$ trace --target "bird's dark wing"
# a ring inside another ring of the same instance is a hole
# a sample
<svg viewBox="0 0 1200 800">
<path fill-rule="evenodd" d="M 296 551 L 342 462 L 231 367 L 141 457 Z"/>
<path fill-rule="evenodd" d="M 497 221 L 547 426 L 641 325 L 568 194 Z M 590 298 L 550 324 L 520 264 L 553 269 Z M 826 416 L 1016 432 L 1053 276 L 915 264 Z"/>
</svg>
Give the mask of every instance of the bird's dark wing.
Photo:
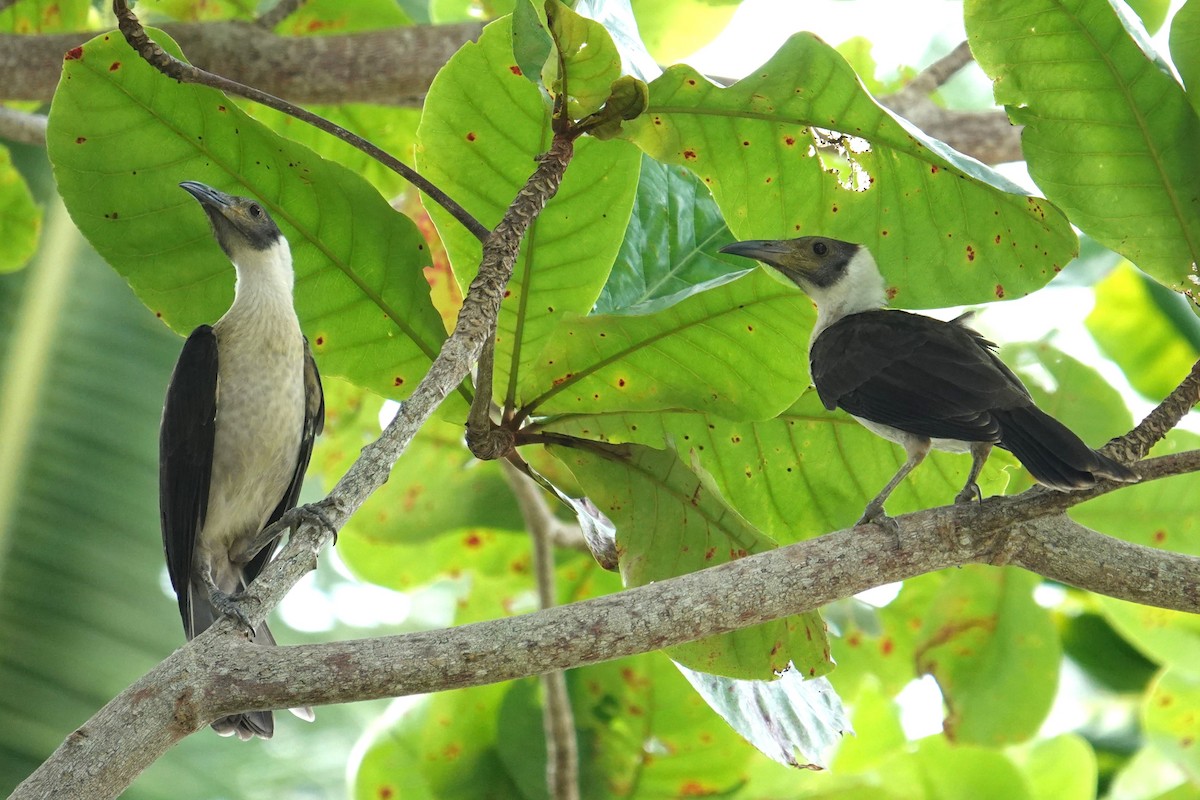
<svg viewBox="0 0 1200 800">
<path fill-rule="evenodd" d="M 304 350 L 305 414 L 296 467 L 290 483 L 280 502 L 271 515 L 267 524 L 273 524 L 286 512 L 296 506 L 313 448 L 315 437 L 323 431 L 325 408 L 321 379 L 307 340 L 304 339 Z M 274 546 L 263 547 L 247 565 L 244 571 L 245 584 L 252 582 L 272 556 Z"/>
<path fill-rule="evenodd" d="M 991 411 L 1023 407 L 1033 402 L 1019 379 L 993 354 L 991 342 L 958 321 L 949 323 L 897 310 L 879 310 L 850 315 L 834 323 L 819 334 L 810 351 L 813 381 L 826 408 L 840 407 L 858 417 L 923 436 L 968 441 L 998 442 L 1000 429 Z"/>
<path fill-rule="evenodd" d="M 177 595 L 180 612 L 186 628 L 190 618 L 189 580 L 191 576 L 193 551 L 197 536 L 205 521 L 209 491 L 214 444 L 218 388 L 218 355 L 216 338 L 210 326 L 202 325 L 194 330 L 187 340 L 176 365 L 167 391 L 160 431 L 160 517 L 164 549 L 171 583 Z"/>
</svg>

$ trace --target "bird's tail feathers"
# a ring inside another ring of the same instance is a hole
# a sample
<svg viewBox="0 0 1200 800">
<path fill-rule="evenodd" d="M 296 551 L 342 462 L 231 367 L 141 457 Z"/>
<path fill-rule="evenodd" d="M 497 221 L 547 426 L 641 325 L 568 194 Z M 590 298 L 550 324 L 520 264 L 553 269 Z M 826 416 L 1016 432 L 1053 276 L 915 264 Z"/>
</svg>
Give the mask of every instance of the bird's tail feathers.
<svg viewBox="0 0 1200 800">
<path fill-rule="evenodd" d="M 242 742 L 257 737 L 268 739 L 273 736 L 274 723 L 272 710 L 263 710 L 227 716 L 210 723 L 213 730 L 221 736 L 237 736 Z M 221 614 L 209 603 L 207 589 L 202 587 L 192 587 L 190 611 L 186 632 L 189 640 L 208 629 Z M 249 640 L 265 646 L 275 646 L 276 642 L 266 623 L 261 623 Z M 310 706 L 288 709 L 296 716 L 311 723 L 316 717 Z"/>
<path fill-rule="evenodd" d="M 999 446 L 1011 451 L 1039 482 L 1049 487 L 1062 491 L 1090 488 L 1103 478 L 1124 482 L 1137 481 L 1137 475 L 1129 468 L 1090 448 L 1067 427 L 1035 406 L 1030 406 L 993 412 L 1001 428 Z"/>
</svg>

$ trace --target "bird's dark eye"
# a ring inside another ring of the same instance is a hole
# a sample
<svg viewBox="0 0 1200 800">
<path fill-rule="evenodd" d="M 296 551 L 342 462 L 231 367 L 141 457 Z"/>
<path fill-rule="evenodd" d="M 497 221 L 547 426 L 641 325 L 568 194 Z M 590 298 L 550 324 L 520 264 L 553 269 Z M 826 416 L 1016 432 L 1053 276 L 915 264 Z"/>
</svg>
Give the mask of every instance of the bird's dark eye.
<svg viewBox="0 0 1200 800">
<path fill-rule="evenodd" d="M 823 242 L 819 241 L 813 244 L 812 249 L 815 254 L 819 256 L 822 256 L 826 254 L 828 249 L 827 245 Z"/>
<path fill-rule="evenodd" d="M 249 215 L 253 218 L 259 218 L 262 214 L 262 210 L 260 206 L 256 204 L 251 204 L 248 208 Z"/>
</svg>

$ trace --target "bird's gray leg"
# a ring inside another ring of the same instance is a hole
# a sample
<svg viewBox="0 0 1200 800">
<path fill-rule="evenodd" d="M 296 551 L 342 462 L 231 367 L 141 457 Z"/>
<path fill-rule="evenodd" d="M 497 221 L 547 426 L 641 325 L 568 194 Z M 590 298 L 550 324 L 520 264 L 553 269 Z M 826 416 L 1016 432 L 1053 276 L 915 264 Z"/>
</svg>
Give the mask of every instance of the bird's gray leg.
<svg viewBox="0 0 1200 800">
<path fill-rule="evenodd" d="M 886 514 L 883 507 L 888 497 L 910 472 L 923 461 L 930 449 L 930 443 L 928 439 L 921 439 L 914 437 L 909 441 L 904 443 L 907 459 L 894 476 L 875 498 L 869 502 L 861 518 L 857 524 L 861 525 L 890 519 Z"/>
<path fill-rule="evenodd" d="M 973 460 L 969 475 L 963 488 L 955 497 L 955 504 L 967 503 L 977 498 L 982 499 L 981 492 L 977 484 L 977 480 L 983 466 L 990 454 L 992 447 L 992 443 L 978 442 L 971 444 L 970 450 Z"/>
<path fill-rule="evenodd" d="M 331 532 L 334 544 L 336 544 L 338 531 L 324 511 L 319 502 L 295 507 L 285 512 L 276 523 L 263 530 L 252 540 L 232 554 L 232 560 L 239 565 L 246 565 L 265 547 L 274 547 L 285 530 L 291 535 L 306 517 L 314 518 L 320 526 Z"/>
<path fill-rule="evenodd" d="M 200 576 L 209 594 L 209 601 L 213 608 L 221 614 L 235 619 L 250 635 L 254 635 L 254 627 L 234 596 L 221 590 L 217 585 L 212 574 L 211 565 L 205 564 L 201 570 Z"/>
</svg>

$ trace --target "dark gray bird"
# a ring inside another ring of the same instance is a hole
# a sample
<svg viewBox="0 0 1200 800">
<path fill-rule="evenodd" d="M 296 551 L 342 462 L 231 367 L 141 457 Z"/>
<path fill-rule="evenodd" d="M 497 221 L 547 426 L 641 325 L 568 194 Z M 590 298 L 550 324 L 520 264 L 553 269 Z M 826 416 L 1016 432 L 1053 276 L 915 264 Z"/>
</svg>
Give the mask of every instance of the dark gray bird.
<svg viewBox="0 0 1200 800">
<path fill-rule="evenodd" d="M 818 315 L 809 343 L 810 374 L 826 409 L 842 408 L 872 432 L 904 447 L 908 460 L 867 507 L 859 524 L 884 519 L 883 502 L 932 449 L 972 453 L 973 461 L 967 482 L 954 500 L 964 503 L 980 495 L 976 479 L 993 446 L 1010 450 L 1039 482 L 1060 492 L 1091 487 L 1103 478 L 1125 482 L 1138 480 L 1134 471 L 1088 447 L 1068 428 L 1036 407 L 1024 385 L 994 353 L 995 345 L 965 324 L 966 314 L 949 323 L 886 307 L 885 283 L 867 247 L 824 237 L 803 237 L 798 239 L 743 241 L 722 248 L 722 252 L 758 259 L 792 280 L 816 303 Z"/>
<path fill-rule="evenodd" d="M 289 245 L 265 209 L 253 200 L 229 195 L 191 180 L 181 184 L 203 207 L 218 243 L 237 269 L 236 293 L 232 306 L 213 326 L 199 325 L 188 338 L 169 382 L 160 433 L 160 514 L 166 561 L 188 640 L 206 630 L 220 614 L 240 615 L 235 598 L 260 572 L 275 551 L 277 540 L 255 553 L 246 550 L 261 531 L 296 505 L 315 437 L 323 429 L 324 401 L 319 374 L 293 307 L 293 271 Z M 257 711 L 221 718 L 211 725 L 219 734 L 269 738 L 274 730 L 271 711 Z M 254 630 L 250 639 L 262 644 L 275 644 L 264 623 Z M 311 709 L 292 709 L 300 717 L 312 720 Z"/>
</svg>

